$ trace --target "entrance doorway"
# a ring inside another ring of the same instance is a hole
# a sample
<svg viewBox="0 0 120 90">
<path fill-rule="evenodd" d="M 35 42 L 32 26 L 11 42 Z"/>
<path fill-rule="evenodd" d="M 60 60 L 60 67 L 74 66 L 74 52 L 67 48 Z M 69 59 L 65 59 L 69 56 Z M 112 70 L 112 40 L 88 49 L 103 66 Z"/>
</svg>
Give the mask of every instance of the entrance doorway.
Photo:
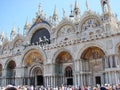
<svg viewBox="0 0 120 90">
<path fill-rule="evenodd" d="M 67 81 L 67 85 L 73 85 L 73 78 L 68 78 Z"/>
<path fill-rule="evenodd" d="M 96 83 L 97 84 L 101 85 L 101 77 L 99 76 L 97 76 L 95 77 Z"/>
<path fill-rule="evenodd" d="M 43 85 L 44 81 L 43 83 L 43 76 L 42 75 L 38 75 L 37 78 L 37 85 Z"/>
</svg>

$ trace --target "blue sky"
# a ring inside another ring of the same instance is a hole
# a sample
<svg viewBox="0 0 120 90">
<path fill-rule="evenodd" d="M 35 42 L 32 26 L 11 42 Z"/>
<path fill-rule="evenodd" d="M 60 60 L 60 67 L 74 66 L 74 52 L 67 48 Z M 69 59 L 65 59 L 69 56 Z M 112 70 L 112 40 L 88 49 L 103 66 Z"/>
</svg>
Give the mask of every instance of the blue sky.
<svg viewBox="0 0 120 90">
<path fill-rule="evenodd" d="M 9 36 L 13 26 L 15 26 L 17 31 L 18 25 L 20 28 L 22 34 L 23 32 L 23 28 L 27 18 L 28 17 L 29 22 L 32 23 L 32 20 L 35 16 L 36 11 L 37 13 L 38 8 L 38 4 L 41 3 L 41 4 L 44 14 L 45 12 L 48 17 L 52 15 L 53 13 L 53 11 L 56 4 L 57 11 L 60 18 L 62 17 L 62 9 L 64 8 L 66 12 L 66 13 L 69 17 L 70 11 L 71 10 L 70 7 L 71 3 L 73 6 L 74 7 L 75 0 L 1 0 L 0 5 L 0 33 L 1 33 L 3 29 L 6 35 L 7 32 L 8 36 Z M 93 11 L 97 11 L 95 12 L 101 13 L 101 7 L 100 0 L 88 0 L 88 2 L 89 8 Z M 118 17 L 120 21 L 120 0 L 110 0 L 110 3 L 113 13 L 115 13 L 119 16 Z M 85 5 L 86 0 L 78 0 L 80 11 L 81 9 L 81 14 L 83 14 L 86 9 L 86 3 Z"/>
</svg>

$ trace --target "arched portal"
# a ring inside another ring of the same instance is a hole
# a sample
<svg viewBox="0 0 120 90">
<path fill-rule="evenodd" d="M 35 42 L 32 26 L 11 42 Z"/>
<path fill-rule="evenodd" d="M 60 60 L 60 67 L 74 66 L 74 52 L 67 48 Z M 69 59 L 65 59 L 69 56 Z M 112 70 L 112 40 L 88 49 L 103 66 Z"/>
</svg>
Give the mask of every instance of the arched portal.
<svg viewBox="0 0 120 90">
<path fill-rule="evenodd" d="M 15 84 L 15 77 L 16 73 L 15 69 L 16 67 L 16 63 L 14 61 L 10 61 L 7 65 L 6 70 L 6 85 L 11 84 L 15 85 L 13 84 Z"/>
<path fill-rule="evenodd" d="M 71 67 L 69 66 L 65 68 L 65 77 L 67 81 L 67 85 L 73 85 L 73 72 Z"/>
<path fill-rule="evenodd" d="M 93 46 L 91 47 L 87 47 L 89 48 L 85 49 L 81 56 L 82 62 L 82 71 L 85 72 L 87 72 L 83 75 L 83 79 L 84 78 L 82 83 L 85 85 L 91 85 L 102 84 L 104 80 L 103 81 L 104 76 L 103 75 L 104 73 L 103 72 L 105 64 L 105 60 L 104 59 L 105 55 L 103 51 L 103 50 L 98 47 Z"/>
<path fill-rule="evenodd" d="M 24 66 L 25 64 L 24 71 L 24 76 L 25 80 L 24 78 L 24 84 L 27 85 L 34 85 L 38 86 L 39 85 L 43 85 L 44 84 L 43 81 L 43 71 L 42 73 L 43 67 L 43 57 L 41 53 L 36 50 L 32 49 L 34 50 L 29 50 L 31 51 L 27 52 L 24 58 Z"/>
<path fill-rule="evenodd" d="M 70 53 L 66 51 L 62 51 L 64 52 L 59 53 L 56 59 L 55 66 L 55 72 L 57 80 L 56 84 L 57 83 L 56 85 L 59 86 L 62 84 L 71 85 L 73 85 L 73 76 L 69 77 L 65 75 L 69 75 L 67 74 L 70 73 L 65 71 L 69 69 L 64 69 L 69 66 L 70 67 L 74 66 L 71 64 L 73 64 L 72 61 L 72 57 Z M 68 81 L 69 78 L 69 83 Z M 71 77 L 71 81 L 70 79 Z M 72 69 L 71 70 L 72 72 Z"/>
<path fill-rule="evenodd" d="M 31 80 L 30 84 L 32 85 L 39 86 L 44 85 L 43 74 L 43 72 L 40 67 L 33 67 L 33 68 L 30 72 L 30 82 Z"/>
</svg>

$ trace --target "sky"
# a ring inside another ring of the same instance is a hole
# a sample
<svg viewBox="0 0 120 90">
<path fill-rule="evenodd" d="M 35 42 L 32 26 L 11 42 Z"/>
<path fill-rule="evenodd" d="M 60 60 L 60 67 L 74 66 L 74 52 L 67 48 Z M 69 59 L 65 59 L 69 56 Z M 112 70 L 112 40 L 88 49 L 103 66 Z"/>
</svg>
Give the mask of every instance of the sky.
<svg viewBox="0 0 120 90">
<path fill-rule="evenodd" d="M 71 9 L 70 5 L 72 5 L 74 9 L 74 6 L 75 0 L 0 0 L 1 1 L 0 4 L 0 34 L 3 30 L 4 32 L 7 36 L 10 36 L 10 33 L 13 27 L 17 28 L 16 29 L 16 33 L 18 29 L 19 26 L 20 28 L 20 32 L 23 33 L 23 29 L 27 18 L 30 23 L 32 23 L 32 19 L 37 15 L 35 15 L 38 9 L 39 2 L 40 4 L 41 2 L 41 6 L 43 11 L 46 15 L 48 17 L 53 15 L 54 7 L 56 6 L 59 18 L 62 18 L 62 9 L 64 8 L 65 12 L 66 10 L 66 15 L 69 16 Z M 91 10 L 101 14 L 102 12 L 100 1 L 101 0 L 88 0 L 88 5 Z M 110 0 L 110 5 L 113 13 L 116 14 L 117 14 L 119 21 L 120 19 L 120 0 Z M 86 9 L 86 0 L 77 0 L 78 2 L 81 13 L 82 16 Z"/>
</svg>

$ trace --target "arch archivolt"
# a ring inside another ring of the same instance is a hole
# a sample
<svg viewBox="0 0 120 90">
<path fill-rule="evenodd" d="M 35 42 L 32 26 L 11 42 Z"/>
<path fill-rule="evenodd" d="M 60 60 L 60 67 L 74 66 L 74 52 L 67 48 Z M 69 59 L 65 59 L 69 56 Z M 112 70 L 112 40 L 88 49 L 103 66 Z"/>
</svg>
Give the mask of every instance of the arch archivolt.
<svg viewBox="0 0 120 90">
<path fill-rule="evenodd" d="M 49 25 L 40 23 L 36 25 L 30 30 L 28 37 L 29 36 L 28 40 L 29 39 L 28 41 L 30 42 L 33 35 L 36 31 L 40 29 L 45 28 L 47 29 L 49 33 L 51 33 L 51 29 Z"/>
<path fill-rule="evenodd" d="M 101 49 L 105 54 L 106 57 L 107 55 L 107 50 L 103 47 L 106 47 L 102 44 L 98 43 L 90 43 L 88 44 L 87 44 L 83 47 L 81 48 L 78 54 L 77 58 L 80 59 L 82 58 L 79 58 L 83 55 L 82 54 L 87 48 L 92 47 L 97 47 Z"/>
<path fill-rule="evenodd" d="M 33 75 L 36 70 L 36 69 L 40 72 L 36 72 L 36 74 L 43 75 L 43 66 L 42 66 L 38 64 L 34 64 L 30 66 L 28 70 L 29 72 L 28 71 L 29 75 L 29 76 L 33 76 Z"/>
<path fill-rule="evenodd" d="M 41 63 L 44 63 L 46 61 L 46 55 L 45 52 L 40 47 L 34 47 L 34 46 L 31 46 L 27 48 L 26 50 L 24 51 L 24 53 L 22 54 L 22 62 L 21 62 L 21 65 L 25 65 L 25 60 L 28 58 L 29 59 L 31 57 L 32 58 L 33 55 L 33 58 L 34 58 L 34 56 L 37 57 L 35 61 L 40 63 L 41 62 Z M 37 61 L 37 58 L 40 59 L 40 62 L 39 61 Z M 42 61 L 42 62 L 41 61 Z"/>
<path fill-rule="evenodd" d="M 117 54 L 120 53 L 119 49 L 120 51 L 120 41 L 117 45 L 116 43 L 115 50 L 116 55 Z"/>
<path fill-rule="evenodd" d="M 83 25 L 85 25 L 87 27 L 86 22 L 87 22 L 87 24 L 89 23 L 89 26 L 92 23 L 92 27 L 89 27 L 89 28 L 94 28 L 97 27 L 99 25 L 100 26 L 102 25 L 101 19 L 99 18 L 99 16 L 96 15 L 93 15 L 91 14 L 91 15 L 87 15 L 82 18 L 80 23 L 79 24 L 80 31 L 83 31 Z M 88 20 L 89 20 L 89 21 Z M 88 21 L 88 22 L 87 21 Z M 93 23 L 94 22 L 94 23 Z M 97 25 L 97 26 L 96 26 Z"/>
<path fill-rule="evenodd" d="M 15 59 L 16 58 L 10 58 L 5 62 L 4 67 L 6 69 L 8 65 L 11 61 L 15 62 L 15 63 L 17 67 L 17 63 Z"/>
<path fill-rule="evenodd" d="M 19 45 L 21 45 L 23 41 L 23 39 L 21 35 L 17 35 L 19 36 L 16 36 L 12 42 L 12 47 L 14 48 L 18 42 Z"/>
<path fill-rule="evenodd" d="M 63 21 L 65 22 L 61 22 L 57 27 L 56 33 L 55 34 L 56 38 L 60 36 L 58 35 L 63 35 L 75 33 L 75 28 L 74 24 L 68 21 Z"/>
<path fill-rule="evenodd" d="M 53 54 L 53 60 L 52 58 L 53 61 L 51 62 L 55 63 L 56 61 L 56 59 L 61 52 L 66 52 L 70 54 L 73 61 L 74 57 L 73 59 L 74 55 L 73 52 L 70 51 L 70 50 L 63 48 L 61 49 L 60 49 Z"/>
</svg>

